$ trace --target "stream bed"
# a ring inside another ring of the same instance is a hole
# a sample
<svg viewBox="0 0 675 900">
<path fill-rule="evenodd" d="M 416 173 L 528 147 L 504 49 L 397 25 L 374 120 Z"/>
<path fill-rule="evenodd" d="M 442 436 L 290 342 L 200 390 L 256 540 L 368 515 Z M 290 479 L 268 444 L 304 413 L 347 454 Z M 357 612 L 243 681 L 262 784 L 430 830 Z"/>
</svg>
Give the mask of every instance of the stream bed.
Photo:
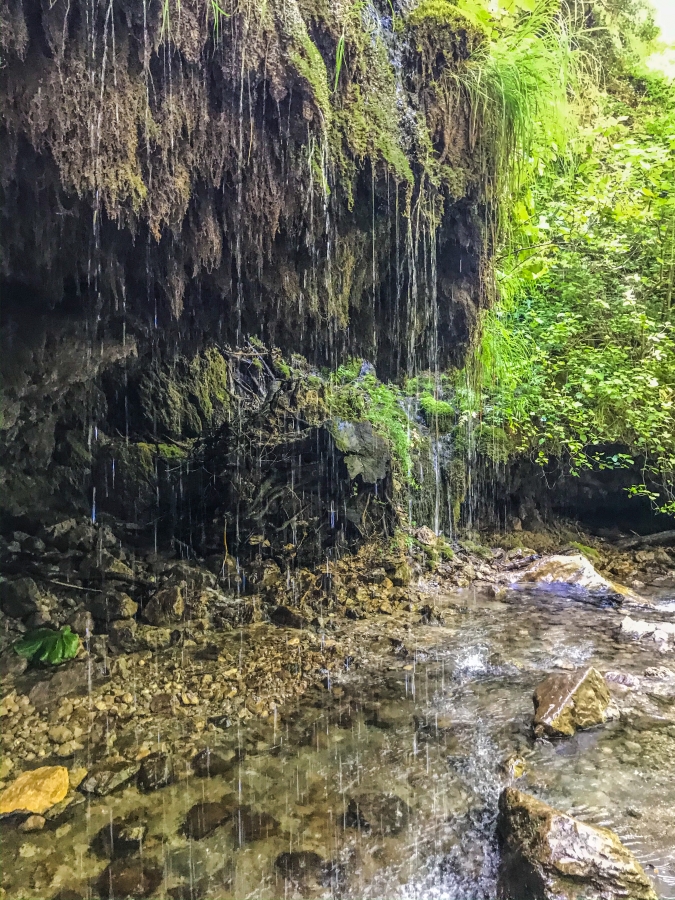
<svg viewBox="0 0 675 900">
<path fill-rule="evenodd" d="M 501 601 L 472 589 L 436 596 L 435 603 L 444 624 L 409 627 L 405 638 L 392 637 L 382 622 L 349 623 L 369 649 L 367 664 L 351 668 L 323 690 L 314 689 L 264 722 L 257 720 L 202 735 L 202 776 L 179 772 L 177 782 L 147 794 L 129 786 L 102 798 L 90 799 L 37 834 L 2 827 L 3 885 L 6 898 L 74 898 L 124 896 L 125 885 L 136 884 L 134 896 L 185 898 L 267 898 L 322 897 L 463 900 L 496 897 L 498 854 L 494 838 L 498 793 L 510 783 L 583 820 L 613 829 L 638 858 L 662 898 L 675 898 L 675 660 L 655 645 L 620 640 L 619 626 L 624 613 L 571 601 L 545 591 L 511 592 Z M 613 718 L 606 724 L 561 741 L 532 740 L 532 689 L 549 672 L 592 665 L 602 672 L 621 673 L 628 686 L 611 680 Z M 673 603 L 662 597 L 648 616 L 672 612 Z M 510 768 L 504 761 L 515 754 L 522 760 Z"/>
</svg>

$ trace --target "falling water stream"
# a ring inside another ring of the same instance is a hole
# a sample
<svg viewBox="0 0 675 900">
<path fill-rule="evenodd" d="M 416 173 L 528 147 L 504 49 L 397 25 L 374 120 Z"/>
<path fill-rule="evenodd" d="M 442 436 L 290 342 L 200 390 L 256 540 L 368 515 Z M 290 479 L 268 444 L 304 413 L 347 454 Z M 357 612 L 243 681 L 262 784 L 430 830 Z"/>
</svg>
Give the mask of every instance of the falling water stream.
<svg viewBox="0 0 675 900">
<path fill-rule="evenodd" d="M 213 767 L 224 774 L 180 774 L 177 783 L 143 795 L 134 785 L 89 802 L 53 827 L 29 836 L 7 828 L 2 834 L 6 897 L 101 897 L 98 876 L 113 855 L 124 858 L 124 846 L 101 851 L 101 836 L 113 821 L 130 820 L 147 826 L 141 852 L 144 867 L 159 874 L 151 896 L 181 898 L 262 898 L 322 897 L 463 900 L 495 897 L 498 861 L 495 833 L 497 798 L 502 787 L 511 782 L 502 762 L 514 752 L 524 759 L 526 769 L 516 786 L 587 822 L 612 828 L 640 860 L 662 898 L 675 898 L 675 727 L 667 717 L 673 706 L 673 686 L 644 675 L 646 669 L 668 663 L 654 646 L 619 641 L 620 612 L 572 602 L 549 592 L 511 593 L 501 602 L 470 589 L 435 597 L 445 625 L 388 628 L 375 619 L 349 624 L 367 650 L 367 660 L 348 669 L 326 689 L 311 690 L 295 706 L 283 707 L 272 717 L 202 734 L 200 746 L 211 748 Z M 612 687 L 619 713 L 613 721 L 562 741 L 532 740 L 532 689 L 547 673 L 590 665 L 638 677 L 640 688 Z M 200 804 L 218 802 L 233 811 L 207 834 L 186 831 L 186 816 Z M 170 724 L 165 735 L 154 736 L 159 743 L 170 740 Z M 663 609 L 672 608 L 673 600 L 661 599 Z M 305 860 L 300 870 L 288 861 Z"/>
</svg>

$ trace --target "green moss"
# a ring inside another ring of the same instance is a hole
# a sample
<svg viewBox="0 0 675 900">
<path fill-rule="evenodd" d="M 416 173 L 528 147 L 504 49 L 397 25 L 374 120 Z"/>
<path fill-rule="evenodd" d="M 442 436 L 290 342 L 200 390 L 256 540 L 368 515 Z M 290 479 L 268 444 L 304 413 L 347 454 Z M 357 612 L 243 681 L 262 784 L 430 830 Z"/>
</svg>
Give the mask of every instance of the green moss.
<svg viewBox="0 0 675 900">
<path fill-rule="evenodd" d="M 376 432 L 388 441 L 392 456 L 395 480 L 412 486 L 414 482 L 412 475 L 412 452 L 419 437 L 417 431 L 411 423 L 402 404 L 402 394 L 395 386 L 382 383 L 371 372 L 361 375 L 363 361 L 355 358 L 330 375 L 327 384 L 325 403 L 329 416 L 350 421 L 370 421 Z"/>
<path fill-rule="evenodd" d="M 139 385 L 139 393 L 148 428 L 152 433 L 177 438 L 200 435 L 204 428 L 219 424 L 223 421 L 230 402 L 228 387 L 229 374 L 226 360 L 217 348 L 210 348 L 188 361 L 181 360 L 175 365 L 156 366 L 144 375 Z"/>
<path fill-rule="evenodd" d="M 426 424 L 430 427 L 434 427 L 438 428 L 439 432 L 449 432 L 452 428 L 454 423 L 455 413 L 454 407 L 446 401 L 436 399 L 429 393 L 425 393 L 420 398 L 419 402 Z"/>
<path fill-rule="evenodd" d="M 472 540 L 463 540 L 458 543 L 460 543 L 460 547 L 466 551 L 478 556 L 484 559 L 488 560 L 492 559 L 492 553 L 490 549 Z"/>
<path fill-rule="evenodd" d="M 454 558 L 454 552 L 450 546 L 447 543 L 443 542 L 439 544 L 439 551 L 441 556 L 444 560 L 449 561 Z"/>
<path fill-rule="evenodd" d="M 601 556 L 598 551 L 591 547 L 578 542 L 574 541 L 570 542 L 570 546 L 576 549 L 593 563 L 597 563 L 601 562 Z"/>
<path fill-rule="evenodd" d="M 421 29 L 430 34 L 435 34 L 435 40 L 442 40 L 442 32 L 448 31 L 455 35 L 461 32 L 465 33 L 469 39 L 472 47 L 487 38 L 486 30 L 479 21 L 447 0 L 422 0 L 422 2 L 410 12 L 405 23 L 412 28 Z"/>
<path fill-rule="evenodd" d="M 485 424 L 482 424 L 477 427 L 475 434 L 475 439 L 476 449 L 478 453 L 495 463 L 504 464 L 508 461 L 515 448 L 513 442 L 502 428 Z"/>
<path fill-rule="evenodd" d="M 287 380 L 291 379 L 292 375 L 292 370 L 290 366 L 282 359 L 280 358 L 273 361 L 273 366 L 275 373 L 279 375 L 283 378 Z"/>
<path fill-rule="evenodd" d="M 290 61 L 299 73 L 311 87 L 315 102 L 322 114 L 325 128 L 329 126 L 332 118 L 332 110 L 328 75 L 325 63 L 318 49 L 311 39 L 303 22 L 294 35 L 297 44 L 289 53 Z"/>
</svg>

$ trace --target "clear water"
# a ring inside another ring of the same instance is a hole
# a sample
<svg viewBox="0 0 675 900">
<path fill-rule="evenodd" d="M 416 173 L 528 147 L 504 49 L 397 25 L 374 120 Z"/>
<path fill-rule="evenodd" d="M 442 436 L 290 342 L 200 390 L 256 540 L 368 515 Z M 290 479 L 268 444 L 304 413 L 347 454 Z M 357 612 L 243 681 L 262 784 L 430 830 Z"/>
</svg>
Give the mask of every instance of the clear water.
<svg viewBox="0 0 675 900">
<path fill-rule="evenodd" d="M 295 708 L 281 710 L 275 721 L 255 722 L 202 736 L 200 743 L 225 753 L 244 748 L 246 755 L 226 776 L 186 777 L 176 784 L 145 795 L 130 787 L 81 807 L 62 828 L 29 835 L 2 829 L 3 884 L 7 897 L 98 897 L 94 884 L 108 861 L 90 847 L 95 834 L 114 819 L 136 813 L 149 829 L 142 850 L 144 865 L 161 871 L 161 882 L 152 896 L 234 898 L 321 897 L 462 900 L 495 897 L 497 858 L 493 832 L 498 794 L 510 778 L 499 766 L 513 752 L 525 758 L 527 769 L 517 786 L 587 821 L 613 828 L 646 868 L 661 898 L 675 898 L 675 724 L 675 682 L 643 677 L 646 666 L 675 666 L 675 653 L 664 656 L 655 645 L 623 642 L 617 636 L 622 613 L 567 601 L 551 594 L 512 593 L 501 603 L 470 591 L 435 597 L 447 624 L 435 627 L 378 621 L 349 623 L 368 650 L 368 665 L 351 669 L 331 691 L 312 691 Z M 530 731 L 533 687 L 550 671 L 588 665 L 640 676 L 640 689 L 612 688 L 620 718 L 561 742 L 533 742 Z M 187 811 L 199 802 L 220 800 L 270 814 L 279 822 L 277 834 L 246 843 L 230 821 L 200 840 L 189 840 L 181 830 Z M 411 808 L 407 820 L 395 834 L 371 833 L 350 818 L 350 799 L 359 798 L 373 809 L 372 795 L 395 794 Z M 328 865 L 309 877 L 287 877 L 274 865 L 279 853 L 314 850 Z M 668 613 L 672 598 L 662 597 L 660 614 Z M 406 656 L 391 638 L 404 641 Z"/>
</svg>

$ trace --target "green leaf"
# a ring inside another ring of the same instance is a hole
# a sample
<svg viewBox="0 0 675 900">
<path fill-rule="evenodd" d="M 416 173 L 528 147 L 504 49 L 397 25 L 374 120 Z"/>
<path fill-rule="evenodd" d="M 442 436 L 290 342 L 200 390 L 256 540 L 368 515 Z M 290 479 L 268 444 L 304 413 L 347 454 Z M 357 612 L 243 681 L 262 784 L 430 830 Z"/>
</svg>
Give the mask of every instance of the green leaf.
<svg viewBox="0 0 675 900">
<path fill-rule="evenodd" d="M 29 633 L 14 645 L 15 652 L 28 660 L 44 662 L 55 665 L 72 658 L 77 654 L 80 641 L 78 635 L 71 631 L 70 626 L 66 626 L 58 631 L 48 628 L 39 628 Z"/>
</svg>

